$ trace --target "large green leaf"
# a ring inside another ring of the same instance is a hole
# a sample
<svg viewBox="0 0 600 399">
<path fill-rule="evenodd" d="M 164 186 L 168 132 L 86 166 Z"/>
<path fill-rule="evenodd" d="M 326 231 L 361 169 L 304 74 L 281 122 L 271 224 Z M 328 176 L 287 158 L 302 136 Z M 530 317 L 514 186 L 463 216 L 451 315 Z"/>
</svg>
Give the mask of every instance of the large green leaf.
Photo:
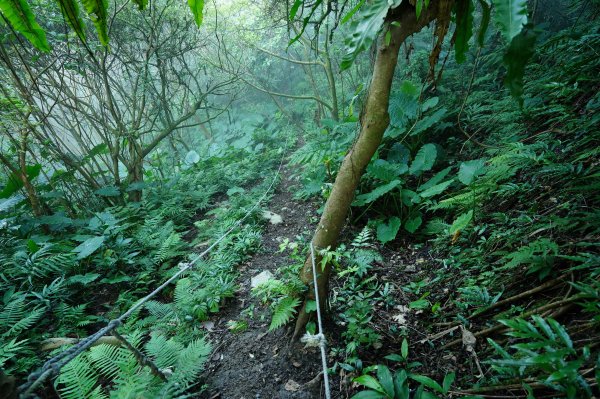
<svg viewBox="0 0 600 399">
<path fill-rule="evenodd" d="M 400 228 L 401 220 L 397 217 L 390 218 L 388 223 L 381 222 L 377 226 L 377 238 L 380 242 L 384 244 L 395 239 L 396 236 Z"/>
<path fill-rule="evenodd" d="M 354 382 L 362 385 L 366 387 L 382 393 L 384 393 L 384 390 L 382 386 L 378 380 L 371 376 L 367 375 L 362 375 L 353 379 Z"/>
<path fill-rule="evenodd" d="M 203 15 L 204 9 L 204 0 L 188 0 L 188 4 L 191 10 L 194 17 L 195 23 L 196 23 L 198 27 L 202 25 L 204 14 Z"/>
<path fill-rule="evenodd" d="M 500 31 L 507 42 L 510 42 L 514 37 L 520 33 L 524 25 L 527 24 L 527 0 L 493 0 L 494 8 L 494 19 L 499 28 Z"/>
<path fill-rule="evenodd" d="M 56 0 L 62 13 L 64 17 L 75 32 L 82 41 L 85 41 L 85 25 L 80 15 L 79 5 L 76 0 Z"/>
<path fill-rule="evenodd" d="M 0 199 L 7 198 L 11 196 L 23 187 L 23 182 L 18 174 L 11 173 L 5 186 L 0 193 Z M 26 166 L 26 174 L 29 181 L 33 180 L 34 178 L 38 176 L 41 170 L 41 164 L 34 164 L 36 165 Z"/>
<path fill-rule="evenodd" d="M 367 173 L 372 176 L 384 182 L 388 182 L 392 181 L 396 179 L 402 174 L 408 172 L 408 167 L 406 163 L 391 163 L 385 160 L 381 159 L 377 159 L 368 165 L 367 169 Z"/>
<path fill-rule="evenodd" d="M 349 35 L 345 38 L 346 52 L 340 65 L 341 69 L 344 70 L 350 67 L 358 55 L 363 51 L 369 48 L 375 39 L 384 22 L 385 17 L 390 9 L 398 6 L 402 0 L 395 0 L 391 1 L 385 0 L 376 0 L 363 6 L 357 18 L 351 25 Z"/>
<path fill-rule="evenodd" d="M 104 242 L 105 238 L 104 236 L 96 236 L 90 238 L 86 240 L 77 247 L 73 249 L 73 252 L 77 253 L 77 259 L 84 259 L 92 254 L 101 247 Z"/>
<path fill-rule="evenodd" d="M 408 219 L 404 225 L 405 230 L 412 234 L 413 233 L 421 226 L 422 222 L 422 218 L 420 213 L 417 214 L 413 216 L 412 216 Z"/>
<path fill-rule="evenodd" d="M 452 179 L 435 185 L 430 187 L 423 191 L 418 194 L 423 198 L 427 198 L 435 196 L 443 192 L 444 191 L 453 183 L 454 179 Z"/>
<path fill-rule="evenodd" d="M 477 176 L 484 172 L 485 164 L 485 159 L 478 159 L 476 160 L 467 161 L 461 163 L 458 174 L 458 178 L 462 183 L 466 185 L 470 185 L 476 176 Z"/>
<path fill-rule="evenodd" d="M 391 182 L 380 186 L 376 188 L 372 191 L 368 193 L 359 195 L 353 203 L 352 206 L 362 206 L 366 204 L 374 201 L 392 190 L 401 184 L 401 180 L 395 180 Z"/>
<path fill-rule="evenodd" d="M 394 387 L 392 374 L 390 370 L 384 365 L 377 365 L 377 377 L 384 390 L 387 395 L 391 398 L 395 397 L 395 391 Z"/>
<path fill-rule="evenodd" d="M 38 24 L 26 0 L 0 0 L 0 11 L 10 23 L 15 30 L 20 33 L 38 49 L 45 52 L 50 51 L 50 47 L 47 41 L 45 32 Z"/>
<path fill-rule="evenodd" d="M 422 184 L 418 187 L 417 191 L 421 192 L 427 190 L 432 187 L 442 182 L 443 179 L 448 175 L 452 168 L 453 167 L 447 167 L 435 175 L 426 182 Z"/>
<path fill-rule="evenodd" d="M 457 63 L 463 63 L 466 59 L 466 55 L 465 55 L 469 48 L 469 44 L 468 43 L 473 33 L 473 14 L 474 8 L 472 0 L 460 0 L 456 5 L 456 21 L 455 44 L 455 56 Z"/>
<path fill-rule="evenodd" d="M 435 162 L 437 155 L 437 150 L 434 144 L 426 144 L 421 147 L 411 165 L 409 170 L 411 175 L 416 175 L 424 171 L 430 170 L 433 166 Z"/>
<path fill-rule="evenodd" d="M 507 71 L 504 82 L 511 93 L 519 102 L 522 106 L 523 101 L 522 97 L 524 84 L 524 74 L 527 63 L 534 53 L 534 49 L 537 36 L 531 29 L 525 29 L 513 38 L 503 58 L 504 63 L 507 67 Z"/>
<path fill-rule="evenodd" d="M 81 0 L 85 10 L 89 17 L 92 21 L 97 31 L 100 42 L 104 45 L 108 45 L 108 40 L 107 19 L 108 7 L 107 0 Z"/>
</svg>

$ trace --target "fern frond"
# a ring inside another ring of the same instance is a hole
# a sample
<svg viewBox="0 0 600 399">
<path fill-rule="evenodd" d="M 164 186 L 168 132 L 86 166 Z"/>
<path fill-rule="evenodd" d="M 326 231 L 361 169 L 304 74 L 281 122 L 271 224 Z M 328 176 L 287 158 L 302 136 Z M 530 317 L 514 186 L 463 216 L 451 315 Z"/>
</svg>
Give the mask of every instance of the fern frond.
<svg viewBox="0 0 600 399">
<path fill-rule="evenodd" d="M 272 331 L 284 325 L 289 322 L 292 317 L 296 312 L 296 307 L 300 304 L 300 300 L 298 298 L 286 297 L 279 301 L 274 310 L 271 323 L 269 327 L 269 331 Z"/>
<path fill-rule="evenodd" d="M 172 338 L 167 340 L 163 335 L 156 334 L 151 337 L 150 341 L 146 344 L 145 349 L 146 353 L 151 357 L 158 367 L 162 369 L 172 367 L 176 365 L 180 354 L 183 351 L 184 347 L 181 343 L 174 341 Z"/>
<path fill-rule="evenodd" d="M 85 353 L 78 356 L 62 368 L 59 377 L 56 379 L 55 384 L 64 399 L 107 399 L 108 397 L 102 390 L 98 383 L 98 379 L 94 369 L 87 358 L 87 354 Z"/>
</svg>

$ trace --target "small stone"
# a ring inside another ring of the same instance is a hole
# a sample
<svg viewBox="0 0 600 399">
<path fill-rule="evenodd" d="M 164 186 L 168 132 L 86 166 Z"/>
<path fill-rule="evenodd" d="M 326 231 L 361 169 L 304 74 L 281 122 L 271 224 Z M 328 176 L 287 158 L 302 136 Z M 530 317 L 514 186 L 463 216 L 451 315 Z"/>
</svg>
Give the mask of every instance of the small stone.
<svg viewBox="0 0 600 399">
<path fill-rule="evenodd" d="M 273 212 L 266 210 L 262 212 L 262 217 L 267 220 L 273 225 L 281 224 L 283 222 L 283 218 L 279 215 Z"/>
<path fill-rule="evenodd" d="M 416 272 L 416 266 L 412 265 L 407 265 L 404 270 L 406 272 L 407 272 L 411 273 Z"/>
<path fill-rule="evenodd" d="M 298 368 L 302 366 L 302 363 L 298 361 L 293 361 L 292 364 L 294 367 Z"/>
<path fill-rule="evenodd" d="M 273 274 L 270 271 L 266 270 L 251 278 L 251 288 L 255 288 L 260 285 L 274 278 Z"/>
<path fill-rule="evenodd" d="M 295 392 L 299 390 L 300 388 L 300 384 L 295 381 L 291 379 L 289 380 L 288 380 L 284 387 L 284 388 L 286 391 Z"/>
</svg>

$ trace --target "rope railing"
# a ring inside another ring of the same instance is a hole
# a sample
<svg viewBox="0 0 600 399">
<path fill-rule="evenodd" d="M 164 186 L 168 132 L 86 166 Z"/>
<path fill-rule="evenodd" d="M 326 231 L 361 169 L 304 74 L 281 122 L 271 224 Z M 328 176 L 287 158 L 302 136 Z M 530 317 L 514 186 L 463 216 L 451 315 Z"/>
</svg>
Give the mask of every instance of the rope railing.
<svg viewBox="0 0 600 399">
<path fill-rule="evenodd" d="M 125 340 L 116 330 L 132 314 L 197 263 L 246 220 L 261 204 L 274 186 L 282 170 L 289 143 L 289 136 L 286 141 L 278 168 L 273 177 L 270 184 L 263 194 L 245 214 L 242 218 L 238 219 L 232 226 L 206 249 L 189 262 L 180 263 L 180 268 L 176 273 L 147 295 L 139 300 L 124 313 L 93 334 L 83 339 L 76 344 L 45 362 L 43 366 L 29 375 L 25 383 L 17 387 L 20 399 L 36 399 L 35 390 L 41 386 L 46 380 L 57 376 L 62 368 L 80 354 L 90 347 L 101 338 L 108 334 L 112 334 L 119 339 L 127 349 L 131 350 L 138 361 L 143 366 L 149 366 L 153 373 L 157 372 L 163 377 L 162 373 L 154 363 Z"/>
<path fill-rule="evenodd" d="M 327 364 L 326 353 L 326 341 L 323 328 L 320 305 L 317 278 L 317 272 L 314 247 L 313 243 L 311 240 L 310 247 L 312 268 L 316 307 L 319 333 L 317 335 L 321 355 L 323 374 L 326 399 L 330 399 L 331 397 Z"/>
</svg>

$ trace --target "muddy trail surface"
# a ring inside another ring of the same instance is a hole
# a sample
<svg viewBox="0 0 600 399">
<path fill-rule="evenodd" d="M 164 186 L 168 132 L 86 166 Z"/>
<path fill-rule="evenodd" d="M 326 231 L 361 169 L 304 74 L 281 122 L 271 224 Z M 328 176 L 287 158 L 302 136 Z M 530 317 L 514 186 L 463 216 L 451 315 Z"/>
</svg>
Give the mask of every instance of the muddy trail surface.
<svg viewBox="0 0 600 399">
<path fill-rule="evenodd" d="M 270 312 L 259 300 L 251 295 L 251 278 L 267 270 L 277 278 L 279 268 L 288 266 L 291 261 L 287 254 L 279 252 L 279 245 L 286 238 L 293 242 L 298 235 L 311 233 L 315 224 L 310 221 L 316 214 L 316 204 L 294 200 L 291 193 L 294 183 L 290 178 L 290 171 L 285 167 L 282 172 L 282 180 L 267 208 L 281 217 L 282 221 L 276 224 L 268 223 L 263 234 L 261 250 L 239 268 L 240 275 L 239 280 L 240 288 L 233 299 L 208 324 L 209 336 L 214 348 L 213 353 L 206 366 L 203 381 L 209 388 L 199 396 L 203 399 L 265 399 L 276 398 L 303 399 L 323 397 L 322 368 L 318 348 L 306 348 L 300 343 L 291 343 L 291 326 L 269 332 Z M 248 319 L 248 328 L 241 332 L 234 333 L 228 329 L 228 321 Z M 249 313 L 253 314 L 249 319 L 242 316 Z"/>
</svg>

